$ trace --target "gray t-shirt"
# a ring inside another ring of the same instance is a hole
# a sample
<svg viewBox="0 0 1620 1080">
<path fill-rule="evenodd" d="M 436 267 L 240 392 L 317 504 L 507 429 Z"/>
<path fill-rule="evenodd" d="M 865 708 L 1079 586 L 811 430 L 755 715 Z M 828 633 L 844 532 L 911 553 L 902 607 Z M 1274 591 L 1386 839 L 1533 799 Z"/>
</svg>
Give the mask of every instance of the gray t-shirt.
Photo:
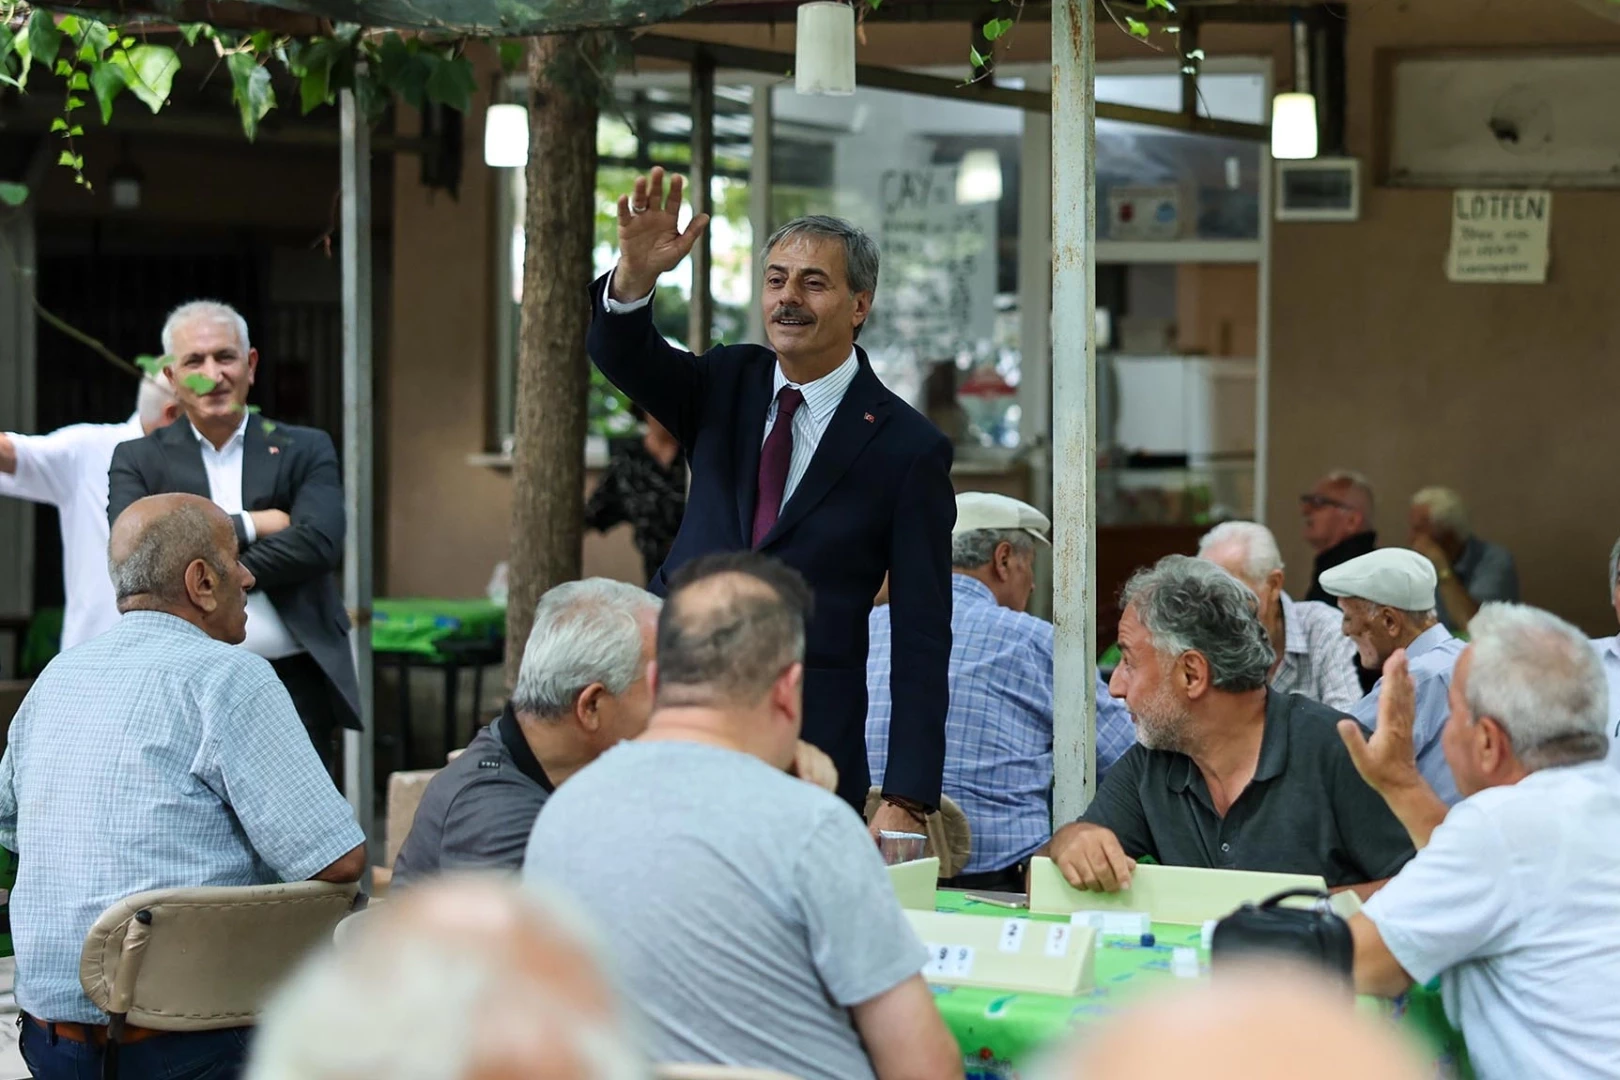
<svg viewBox="0 0 1620 1080">
<path fill-rule="evenodd" d="M 464 752 L 432 778 L 423 794 L 410 830 L 397 855 L 390 889 L 397 890 L 434 875 L 458 869 L 519 869 L 534 819 L 554 788 L 521 733 L 509 704 L 506 710 L 475 735 Z"/>
<path fill-rule="evenodd" d="M 640 1012 L 647 1052 L 655 1062 L 712 1063 L 775 1069 L 809 1080 L 873 1077 L 873 1071 L 848 1011 L 918 974 L 928 958 L 893 894 L 882 860 L 859 818 L 846 803 L 749 755 L 705 745 L 681 742 L 622 743 L 569 780 L 547 804 L 536 822 L 525 859 L 524 878 L 572 893 L 591 911 L 610 945 L 626 997 Z"/>
</svg>

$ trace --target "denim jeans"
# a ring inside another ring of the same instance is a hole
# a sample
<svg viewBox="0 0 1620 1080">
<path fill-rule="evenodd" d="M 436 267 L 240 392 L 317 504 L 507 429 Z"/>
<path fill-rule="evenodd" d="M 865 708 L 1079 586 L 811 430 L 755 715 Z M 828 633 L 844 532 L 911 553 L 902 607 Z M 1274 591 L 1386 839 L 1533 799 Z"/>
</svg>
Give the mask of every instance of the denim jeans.
<svg viewBox="0 0 1620 1080">
<path fill-rule="evenodd" d="M 252 1028 L 235 1028 L 215 1031 L 164 1034 L 119 1047 L 118 1070 L 119 1080 L 235 1080 L 242 1072 L 252 1032 Z M 52 1037 L 29 1017 L 21 1018 L 20 1050 L 32 1076 L 41 1080 L 101 1080 L 103 1047 Z"/>
</svg>

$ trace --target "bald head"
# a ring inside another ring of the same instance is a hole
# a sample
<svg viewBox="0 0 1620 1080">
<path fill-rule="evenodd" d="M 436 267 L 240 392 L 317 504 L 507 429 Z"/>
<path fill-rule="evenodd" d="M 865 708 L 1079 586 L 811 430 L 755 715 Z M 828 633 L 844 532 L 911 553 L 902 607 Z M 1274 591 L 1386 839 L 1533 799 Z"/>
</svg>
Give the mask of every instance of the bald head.
<svg viewBox="0 0 1620 1080">
<path fill-rule="evenodd" d="M 692 705 L 751 706 L 763 700 L 785 669 L 802 660 L 807 619 L 811 609 L 811 594 L 800 574 L 776 560 L 752 551 L 709 556 L 688 564 L 676 576 L 659 621 L 657 653 L 658 676 L 657 705 L 663 707 Z"/>
<path fill-rule="evenodd" d="M 1289 1080 L 1306 1075 L 1322 1080 L 1417 1080 L 1425 1074 L 1414 1052 L 1386 1025 L 1359 1014 L 1347 993 L 1325 983 L 1311 973 L 1267 966 L 1216 974 L 1212 982 L 1155 997 L 1089 1034 L 1049 1075 L 1064 1080 L 1180 1080 L 1191 1075 L 1203 1080 Z"/>
<path fill-rule="evenodd" d="M 644 1080 L 649 1068 L 634 1055 L 613 994 L 598 962 L 593 935 L 577 910 L 556 896 L 523 890 L 506 877 L 448 877 L 417 886 L 368 913 L 354 934 L 312 959 L 275 997 L 261 1019 L 247 1080 L 347 1080 L 370 1076 L 411 1080 Z"/>
<path fill-rule="evenodd" d="M 143 596 L 168 605 L 184 598 L 186 569 L 195 560 L 208 561 L 220 575 L 226 573 L 221 553 L 234 534 L 229 518 L 212 501 L 190 494 L 165 494 L 145 497 L 128 506 L 113 525 L 109 543 L 109 570 L 121 610 L 129 610 L 124 601 Z"/>
</svg>

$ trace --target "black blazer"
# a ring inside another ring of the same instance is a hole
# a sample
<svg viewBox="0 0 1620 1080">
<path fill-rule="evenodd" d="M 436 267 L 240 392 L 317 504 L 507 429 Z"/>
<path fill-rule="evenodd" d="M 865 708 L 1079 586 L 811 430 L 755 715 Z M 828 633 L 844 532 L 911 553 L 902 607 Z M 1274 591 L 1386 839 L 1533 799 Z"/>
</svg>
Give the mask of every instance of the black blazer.
<svg viewBox="0 0 1620 1080">
<path fill-rule="evenodd" d="M 803 737 L 829 754 L 840 772 L 839 795 L 860 808 L 870 783 L 865 744 L 868 617 L 886 572 L 890 578 L 893 655 L 893 709 L 885 791 L 938 806 L 944 755 L 951 628 L 950 535 L 955 516 L 951 444 L 930 422 L 882 385 L 859 349 L 860 366 L 804 474 L 760 548 L 803 573 L 816 595 L 807 637 Z M 749 548 L 765 422 L 776 364 L 775 353 L 757 345 L 721 345 L 698 357 L 670 346 L 653 327 L 650 305 L 634 313 L 607 314 L 602 304 L 605 277 L 592 285 L 593 319 L 587 339 L 590 357 L 611 381 L 673 433 L 686 452 L 692 475 L 687 508 L 669 557 L 648 587 L 661 595 L 673 570 L 702 554 Z"/>
<path fill-rule="evenodd" d="M 322 669 L 345 707 L 337 711 L 347 727 L 360 728 L 358 683 L 348 637 L 350 625 L 335 576 L 343 556 L 346 523 L 341 471 L 331 438 L 322 430 L 264 421 L 254 416 L 244 432 L 242 503 L 245 511 L 278 509 L 290 514 L 290 528 L 248 544 L 241 515 L 234 517 L 242 562 L 256 579 L 256 590 L 265 592 L 290 633 Z M 198 440 L 190 421 L 184 418 L 143 438 L 118 445 L 110 466 L 108 513 L 112 522 L 135 500 L 154 494 L 183 493 L 212 497 Z"/>
</svg>

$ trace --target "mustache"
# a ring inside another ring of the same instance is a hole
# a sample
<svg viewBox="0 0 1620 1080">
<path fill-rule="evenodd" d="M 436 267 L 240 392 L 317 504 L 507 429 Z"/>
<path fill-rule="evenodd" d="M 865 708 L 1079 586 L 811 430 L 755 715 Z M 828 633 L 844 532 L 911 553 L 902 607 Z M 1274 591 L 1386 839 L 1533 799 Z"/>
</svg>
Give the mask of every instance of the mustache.
<svg viewBox="0 0 1620 1080">
<path fill-rule="evenodd" d="M 815 317 L 808 309 L 791 305 L 781 305 L 774 310 L 771 315 L 771 322 L 777 322 L 784 318 L 789 318 L 807 321 L 814 321 Z"/>
</svg>

